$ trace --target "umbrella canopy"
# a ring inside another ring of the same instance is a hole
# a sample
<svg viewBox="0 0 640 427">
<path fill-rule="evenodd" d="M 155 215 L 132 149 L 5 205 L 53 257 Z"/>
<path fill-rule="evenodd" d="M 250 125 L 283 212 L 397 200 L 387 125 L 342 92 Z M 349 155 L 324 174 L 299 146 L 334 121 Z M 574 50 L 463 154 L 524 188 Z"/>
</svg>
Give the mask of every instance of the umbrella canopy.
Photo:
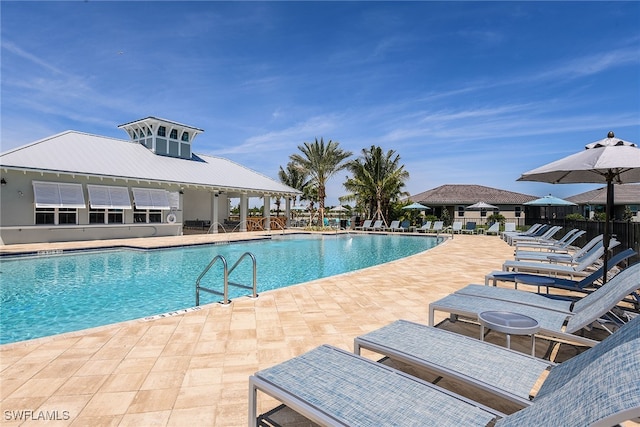
<svg viewBox="0 0 640 427">
<path fill-rule="evenodd" d="M 422 205 L 422 204 L 415 202 L 411 204 L 403 207 L 402 209 L 409 210 L 424 210 L 431 209 L 430 207 Z"/>
<path fill-rule="evenodd" d="M 609 132 L 606 138 L 586 145 L 584 150 L 522 174 L 518 181 L 533 181 L 553 183 L 607 183 L 606 217 L 603 243 L 605 248 L 608 248 L 610 237 L 609 225 L 613 208 L 614 183 L 625 183 L 640 182 L 640 149 L 633 143 L 616 138 L 613 132 Z M 606 283 L 608 250 L 605 250 L 604 259 L 604 280 Z"/>
<path fill-rule="evenodd" d="M 289 209 L 296 211 L 303 211 L 308 209 L 309 208 L 305 206 L 301 206 L 297 205 L 292 207 Z"/>
<path fill-rule="evenodd" d="M 330 211 L 335 212 L 344 212 L 348 211 L 348 209 L 341 205 L 339 205 L 330 209 Z"/>
<path fill-rule="evenodd" d="M 553 196 L 549 194 L 541 198 L 530 201 L 524 203 L 524 205 L 535 206 L 575 206 L 576 204 L 572 202 Z"/>
<path fill-rule="evenodd" d="M 498 207 L 481 201 L 467 207 L 464 209 L 469 210 L 495 210 L 499 209 Z"/>
</svg>

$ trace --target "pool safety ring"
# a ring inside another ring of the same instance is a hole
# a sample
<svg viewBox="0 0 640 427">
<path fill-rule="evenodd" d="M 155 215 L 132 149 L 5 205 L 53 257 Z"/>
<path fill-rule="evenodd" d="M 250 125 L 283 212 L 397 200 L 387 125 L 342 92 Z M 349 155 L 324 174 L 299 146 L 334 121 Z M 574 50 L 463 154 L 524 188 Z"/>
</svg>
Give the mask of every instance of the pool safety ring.
<svg viewBox="0 0 640 427">
<path fill-rule="evenodd" d="M 176 215 L 172 213 L 171 212 L 168 216 L 167 214 L 167 219 L 166 217 L 167 222 L 172 224 L 176 222 Z"/>
</svg>

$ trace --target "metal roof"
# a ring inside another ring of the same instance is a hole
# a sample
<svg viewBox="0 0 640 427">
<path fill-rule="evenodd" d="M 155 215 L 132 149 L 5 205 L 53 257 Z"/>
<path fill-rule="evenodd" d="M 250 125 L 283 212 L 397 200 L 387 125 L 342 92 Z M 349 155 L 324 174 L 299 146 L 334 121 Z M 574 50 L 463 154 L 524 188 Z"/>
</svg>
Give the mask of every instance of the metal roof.
<svg viewBox="0 0 640 427">
<path fill-rule="evenodd" d="M 539 197 L 484 186 L 478 185 L 466 185 L 451 184 L 438 187 L 409 197 L 410 200 L 422 203 L 426 205 L 432 204 L 439 205 L 470 205 L 477 202 L 482 201 L 486 203 L 497 205 L 518 205 L 538 198 Z"/>
<path fill-rule="evenodd" d="M 205 155 L 192 155 L 192 160 L 157 155 L 142 145 L 135 142 L 74 131 L 67 131 L 0 154 L 0 168 L 71 174 L 174 183 L 184 185 L 198 185 L 236 191 L 294 195 L 300 192 L 262 174 L 227 159 Z"/>
</svg>

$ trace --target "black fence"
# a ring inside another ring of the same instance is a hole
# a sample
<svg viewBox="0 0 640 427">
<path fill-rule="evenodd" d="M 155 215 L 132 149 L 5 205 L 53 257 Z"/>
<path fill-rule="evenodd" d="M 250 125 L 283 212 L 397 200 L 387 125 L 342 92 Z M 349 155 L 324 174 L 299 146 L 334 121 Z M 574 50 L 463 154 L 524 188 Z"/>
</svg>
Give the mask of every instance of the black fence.
<svg viewBox="0 0 640 427">
<path fill-rule="evenodd" d="M 610 226 L 611 236 L 619 241 L 620 245 L 613 249 L 613 255 L 628 248 L 632 248 L 638 255 L 640 252 L 640 222 L 618 221 L 613 221 Z M 582 246 L 594 237 L 604 233 L 605 221 L 581 220 L 549 219 L 545 221 L 551 225 L 556 225 L 564 227 L 553 237 L 558 238 L 568 231 L 575 228 L 586 231 L 586 233 L 574 242 L 573 245 Z M 640 261 L 640 256 L 636 255 L 629 259 L 628 263 L 631 264 Z M 534 223 L 535 220 L 528 219 L 527 223 Z"/>
</svg>

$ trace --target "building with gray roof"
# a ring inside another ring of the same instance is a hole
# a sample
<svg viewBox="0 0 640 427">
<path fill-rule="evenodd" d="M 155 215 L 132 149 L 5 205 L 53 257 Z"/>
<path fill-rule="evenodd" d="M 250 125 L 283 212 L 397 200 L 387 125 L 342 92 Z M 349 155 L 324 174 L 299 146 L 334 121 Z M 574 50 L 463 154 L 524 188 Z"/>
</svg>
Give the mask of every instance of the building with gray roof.
<svg viewBox="0 0 640 427">
<path fill-rule="evenodd" d="M 183 221 L 197 220 L 214 225 L 213 232 L 230 217 L 230 199 L 240 199 L 239 230 L 247 230 L 248 200 L 253 197 L 263 198 L 265 208 L 264 229 L 270 228 L 269 209 L 271 198 L 284 198 L 287 215 L 291 202 L 300 192 L 264 175 L 227 159 L 194 153 L 192 143 L 204 130 L 156 117 L 148 117 L 118 126 L 130 137 L 125 140 L 72 131 L 67 131 L 0 154 L 0 239 L 2 244 L 177 235 L 181 233 Z"/>
</svg>

